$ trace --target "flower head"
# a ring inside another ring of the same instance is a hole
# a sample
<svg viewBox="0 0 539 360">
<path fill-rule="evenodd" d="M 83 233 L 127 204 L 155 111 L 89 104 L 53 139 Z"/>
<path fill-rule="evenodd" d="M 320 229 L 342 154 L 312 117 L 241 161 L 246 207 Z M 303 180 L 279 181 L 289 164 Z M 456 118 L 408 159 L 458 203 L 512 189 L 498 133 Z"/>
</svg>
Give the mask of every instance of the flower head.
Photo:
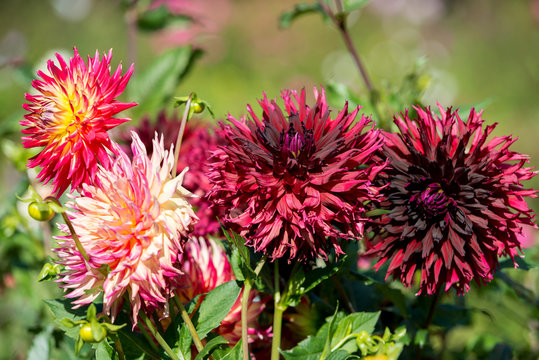
<svg viewBox="0 0 539 360">
<path fill-rule="evenodd" d="M 252 119 L 239 121 L 229 115 L 229 124 L 221 124 L 222 129 L 219 134 L 226 139 L 226 144 L 212 154 L 209 176 L 214 186 L 208 195 L 216 204 L 229 210 L 223 220 L 225 224 L 246 238 L 246 244 L 271 257 L 304 260 L 318 257 L 325 258 L 333 247 L 337 253 L 342 253 L 337 238 L 354 239 L 362 235 L 365 221 L 363 202 L 377 198 L 379 189 L 371 183 L 372 178 L 384 167 L 384 163 L 376 164 L 371 161 L 374 153 L 381 147 L 382 139 L 378 130 L 372 129 L 370 119 L 363 117 L 356 120 L 359 107 L 349 114 L 347 106 L 332 120 L 324 95 L 315 90 L 316 104 L 312 108 L 306 105 L 305 92 L 286 91 L 282 94 L 286 109 L 284 114 L 275 101 L 271 101 L 266 98 L 259 102 L 263 110 L 262 119 L 257 117 L 251 107 L 246 107 Z"/>
<path fill-rule="evenodd" d="M 521 182 L 532 178 L 536 173 L 524 166 L 529 157 L 509 150 L 509 146 L 517 140 L 510 136 L 496 137 L 486 141 L 496 125 L 484 126 L 481 114 L 472 109 L 466 122 L 462 121 L 456 110 L 440 108 L 441 118 L 429 110 L 418 107 L 416 122 L 410 119 L 407 112 L 394 120 L 401 134 L 387 134 L 383 153 L 390 161 L 390 167 L 378 177 L 377 182 L 389 184 L 383 191 L 384 199 L 379 206 L 388 211 L 374 228 L 379 235 L 369 253 L 379 257 L 376 269 L 388 261 L 389 265 L 387 272 L 407 286 L 411 286 L 416 269 L 421 271 L 420 293 L 433 294 L 443 289 L 447 290 L 453 287 L 461 294 L 468 290 L 473 278 L 479 283 L 491 280 L 498 265 L 498 257 L 504 255 L 515 256 L 520 246 L 519 240 L 523 225 L 533 224 L 533 215 L 523 198 L 529 196 L 536 197 L 536 191 L 523 188 Z"/>
<path fill-rule="evenodd" d="M 174 164 L 173 151 L 165 151 L 162 140 L 154 139 L 154 151 L 150 159 L 137 136 L 133 133 L 133 162 L 114 143 L 118 157 L 109 169 L 99 168 L 97 176 L 100 186 L 84 184 L 82 194 L 68 205 L 72 210 L 69 214 L 76 233 L 89 258 L 86 263 L 71 236 L 63 236 L 56 251 L 66 269 L 59 280 L 64 288 L 71 291 L 66 297 L 78 299 L 73 303 L 78 306 L 89 304 L 103 291 L 104 311 L 114 317 L 120 308 L 122 296 L 127 292 L 132 306 L 133 324 L 137 323 L 137 315 L 142 306 L 149 312 L 165 304 L 181 273 L 178 262 L 189 230 L 197 219 L 187 199 L 191 194 L 181 186 L 185 171 L 175 178 L 171 178 L 171 170 Z M 64 225 L 61 230 L 67 231 Z"/>
<path fill-rule="evenodd" d="M 182 255 L 181 270 L 185 275 L 180 278 L 180 286 L 177 291 L 178 297 L 186 303 L 198 295 L 207 293 L 222 284 L 235 279 L 232 269 L 225 252 L 216 242 L 210 239 L 198 238 L 193 238 L 186 245 L 185 251 Z M 241 292 L 238 298 L 227 315 L 215 331 L 233 344 L 237 343 L 241 337 Z M 265 306 L 265 301 L 261 300 L 258 291 L 251 291 L 248 301 L 248 330 L 250 342 L 268 337 L 268 332 L 259 328 L 257 321 L 257 317 L 263 310 Z"/>
<path fill-rule="evenodd" d="M 199 220 L 194 226 L 192 235 L 196 237 L 219 233 L 220 227 L 218 218 L 222 217 L 223 209 L 217 206 L 211 206 L 212 204 L 205 196 L 211 187 L 207 174 L 208 168 L 208 159 L 211 152 L 217 149 L 217 145 L 221 143 L 220 139 L 215 136 L 214 126 L 198 119 L 191 119 L 186 125 L 182 140 L 178 162 L 178 172 L 187 167 L 189 170 L 185 175 L 182 186 L 199 197 L 191 199 L 191 203 L 195 209 Z M 153 136 L 156 132 L 163 134 L 165 147 L 176 143 L 181 121 L 176 115 L 168 117 L 164 111 L 159 113 L 156 122 L 151 122 L 149 117 L 143 118 L 141 124 L 133 130 L 137 132 L 142 142 L 151 154 Z"/>
<path fill-rule="evenodd" d="M 60 195 L 71 185 L 72 190 L 79 188 L 84 183 L 93 183 L 99 163 L 107 168 L 111 162 L 110 155 L 106 150 L 113 150 L 107 131 L 130 119 L 124 118 L 120 119 L 112 117 L 118 113 L 137 104 L 119 102 L 114 100 L 124 89 L 133 71 L 133 66 L 122 77 L 120 64 L 114 74 L 110 74 L 111 51 L 100 60 L 98 52 L 93 59 L 89 57 L 87 65 L 74 48 L 74 57 L 67 62 L 57 53 L 58 66 L 50 59 L 47 64 L 48 74 L 38 70 L 38 75 L 44 80 L 34 80 L 31 85 L 40 93 L 36 95 L 26 94 L 27 103 L 23 105 L 24 109 L 30 112 L 20 124 L 25 127 L 21 132 L 26 135 L 21 139 L 25 148 L 43 147 L 42 151 L 28 161 L 31 168 L 38 166 L 43 167 L 38 177 L 44 184 L 52 180 L 56 196 Z"/>
</svg>

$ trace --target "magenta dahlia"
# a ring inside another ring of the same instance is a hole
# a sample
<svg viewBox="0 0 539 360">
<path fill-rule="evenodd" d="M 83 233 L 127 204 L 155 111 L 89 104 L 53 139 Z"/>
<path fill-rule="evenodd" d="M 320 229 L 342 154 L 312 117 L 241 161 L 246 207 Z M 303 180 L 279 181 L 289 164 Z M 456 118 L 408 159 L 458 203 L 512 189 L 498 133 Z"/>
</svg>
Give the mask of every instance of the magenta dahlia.
<svg viewBox="0 0 539 360">
<path fill-rule="evenodd" d="M 407 112 L 394 120 L 401 133 L 395 134 L 386 133 L 386 142 L 382 152 L 390 160 L 390 166 L 374 180 L 381 184 L 389 184 L 383 190 L 384 200 L 378 205 L 388 211 L 374 227 L 377 236 L 369 253 L 379 257 L 376 269 L 389 262 L 387 276 L 391 275 L 408 287 L 412 285 L 415 271 L 420 271 L 421 277 L 419 293 L 433 294 L 454 287 L 460 295 L 469 290 L 471 282 L 474 278 L 479 285 L 490 280 L 498 266 L 498 257 L 504 255 L 514 258 L 520 246 L 519 240 L 523 225 L 532 225 L 534 216 L 523 197 L 536 197 L 536 190 L 524 188 L 521 182 L 531 178 L 537 173 L 524 166 L 529 157 L 508 149 L 517 140 L 510 136 L 496 137 L 486 140 L 497 124 L 484 127 L 481 114 L 472 109 L 466 122 L 462 121 L 456 110 L 439 108 L 441 117 L 436 116 L 430 109 L 417 108 L 417 118 L 413 122 Z"/>
<path fill-rule="evenodd" d="M 43 147 L 42 151 L 30 159 L 28 166 L 32 168 L 38 166 L 42 167 L 38 177 L 44 184 L 52 180 L 55 194 L 59 197 L 70 185 L 72 190 L 79 188 L 83 183 L 93 183 L 99 163 L 107 168 L 111 163 L 109 151 L 113 151 L 107 131 L 130 119 L 124 118 L 113 118 L 116 114 L 137 104 L 119 102 L 114 100 L 124 89 L 133 71 L 133 66 L 122 77 L 120 64 L 112 76 L 110 72 L 111 50 L 100 59 L 98 52 L 93 58 L 89 57 L 87 65 L 81 57 L 74 47 L 74 57 L 67 62 L 57 53 L 58 66 L 50 59 L 47 64 L 48 74 L 38 70 L 38 75 L 44 80 L 34 80 L 31 85 L 40 93 L 36 95 L 26 94 L 27 103 L 22 106 L 29 112 L 19 124 L 24 125 L 22 143 L 25 148 Z"/>
<path fill-rule="evenodd" d="M 209 194 L 210 199 L 227 210 L 224 220 L 226 225 L 242 235 L 246 240 L 246 244 L 274 259 L 281 258 L 304 260 L 320 257 L 325 259 L 332 248 L 338 253 L 342 253 L 338 239 L 355 239 L 362 235 L 366 219 L 364 203 L 377 198 L 380 189 L 370 182 L 385 164 L 372 161 L 373 155 L 382 145 L 382 138 L 378 130 L 374 130 L 370 119 L 363 117 L 356 119 L 359 107 L 349 114 L 347 104 L 332 120 L 326 101 L 324 92 L 319 93 L 315 88 L 316 103 L 312 108 L 306 105 L 305 92 L 286 91 L 281 94 L 285 104 L 285 112 L 275 102 L 265 98 L 259 102 L 263 110 L 261 120 L 257 117 L 251 107 L 247 107 L 251 120 L 228 117 L 229 124 L 222 124 L 219 134 L 227 143 L 214 152 L 210 161 L 209 177 L 214 186 Z"/>
</svg>

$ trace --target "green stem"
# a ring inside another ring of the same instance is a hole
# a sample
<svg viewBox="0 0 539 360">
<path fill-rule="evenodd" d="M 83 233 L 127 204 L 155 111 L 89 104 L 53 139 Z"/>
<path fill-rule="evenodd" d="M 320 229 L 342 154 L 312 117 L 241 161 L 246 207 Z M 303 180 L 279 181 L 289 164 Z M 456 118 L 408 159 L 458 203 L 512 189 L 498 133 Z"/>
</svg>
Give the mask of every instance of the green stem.
<svg viewBox="0 0 539 360">
<path fill-rule="evenodd" d="M 191 113 L 190 108 L 191 103 L 194 93 L 191 93 L 186 103 L 184 113 L 181 122 L 176 144 L 174 158 L 174 166 L 172 170 L 172 177 L 175 177 L 177 173 L 177 167 L 182 140 L 186 125 L 187 122 Z"/>
<path fill-rule="evenodd" d="M 121 343 L 118 336 L 115 336 L 114 343 L 116 351 L 118 355 L 119 360 L 125 360 L 125 357 Z"/>
<path fill-rule="evenodd" d="M 279 360 L 279 351 L 281 339 L 282 320 L 282 316 L 286 307 L 281 304 L 281 294 L 279 284 L 279 268 L 278 259 L 274 259 L 274 306 L 273 329 L 273 335 L 271 353 L 271 360 Z"/>
<path fill-rule="evenodd" d="M 62 212 L 61 214 L 64 220 L 70 231 L 72 237 L 76 245 L 77 249 L 83 257 L 85 260 L 88 267 L 89 265 L 89 258 L 85 250 L 82 245 L 78 236 L 75 231 L 71 221 L 65 212 Z M 44 199 L 44 201 L 48 201 L 53 202 L 59 206 L 61 207 L 62 206 L 58 199 L 52 196 L 49 196 Z"/>
<path fill-rule="evenodd" d="M 203 350 L 204 346 L 201 341 L 196 331 L 196 329 L 191 320 L 185 308 L 181 302 L 178 298 L 179 297 L 174 297 L 176 304 L 178 307 L 181 316 L 187 326 L 190 333 L 197 349 L 200 353 Z"/>
<path fill-rule="evenodd" d="M 158 349 L 154 342 L 153 338 L 151 336 L 145 326 L 139 326 L 139 329 L 141 329 L 141 331 L 146 340 L 152 349 L 155 353 L 158 353 Z"/>
<path fill-rule="evenodd" d="M 245 281 L 243 292 L 241 306 L 242 304 L 241 313 L 242 339 L 243 360 L 249 360 L 249 356 L 248 329 L 248 315 L 247 317 L 248 309 L 248 302 L 253 280 L 249 276 Z M 257 265 L 254 272 L 257 277 L 268 257 L 264 256 Z"/>
<path fill-rule="evenodd" d="M 179 358 L 166 342 L 161 335 L 155 328 L 153 324 L 142 310 L 139 314 L 142 320 L 148 328 L 148 329 L 159 344 L 165 351 L 173 360 L 185 360 L 181 352 L 177 353 L 181 356 Z"/>
</svg>

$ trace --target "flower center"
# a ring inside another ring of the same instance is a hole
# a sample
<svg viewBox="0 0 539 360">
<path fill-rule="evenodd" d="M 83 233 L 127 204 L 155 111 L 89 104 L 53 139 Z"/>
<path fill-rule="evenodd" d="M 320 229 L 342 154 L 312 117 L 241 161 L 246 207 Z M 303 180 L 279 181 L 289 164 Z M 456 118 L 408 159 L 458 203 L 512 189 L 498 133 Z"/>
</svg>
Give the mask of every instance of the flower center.
<svg viewBox="0 0 539 360">
<path fill-rule="evenodd" d="M 289 157 L 296 159 L 300 156 L 301 153 L 308 155 L 311 153 L 314 148 L 314 139 L 313 135 L 312 130 L 307 130 L 302 122 L 301 124 L 302 128 L 302 133 L 297 132 L 295 128 L 293 123 L 290 123 L 288 131 L 286 132 L 283 130 L 280 137 L 280 144 L 283 152 L 288 153 Z"/>
<path fill-rule="evenodd" d="M 428 219 L 438 216 L 446 214 L 450 205 L 453 203 L 453 200 L 444 193 L 439 183 L 432 183 L 425 188 L 422 192 L 415 194 L 411 197 L 411 205 Z"/>
</svg>

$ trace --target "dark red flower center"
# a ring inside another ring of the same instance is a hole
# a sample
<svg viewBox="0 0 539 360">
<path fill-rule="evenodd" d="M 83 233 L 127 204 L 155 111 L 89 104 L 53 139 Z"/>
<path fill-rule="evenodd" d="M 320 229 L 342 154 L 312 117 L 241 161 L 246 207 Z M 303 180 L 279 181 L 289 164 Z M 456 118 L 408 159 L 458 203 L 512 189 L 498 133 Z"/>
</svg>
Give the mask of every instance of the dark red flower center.
<svg viewBox="0 0 539 360">
<path fill-rule="evenodd" d="M 444 193 L 443 189 L 439 183 L 431 183 L 422 191 L 411 196 L 410 201 L 410 205 L 413 207 L 427 219 L 429 219 L 445 215 L 448 211 L 450 206 L 454 201 Z"/>
<path fill-rule="evenodd" d="M 314 149 L 314 139 L 313 134 L 311 129 L 307 130 L 301 121 L 302 133 L 298 132 L 294 127 L 293 123 L 289 123 L 289 128 L 287 132 L 283 131 L 281 132 L 280 141 L 281 148 L 283 152 L 288 154 L 289 157 L 297 159 L 302 152 L 306 155 L 310 155 Z"/>
</svg>

